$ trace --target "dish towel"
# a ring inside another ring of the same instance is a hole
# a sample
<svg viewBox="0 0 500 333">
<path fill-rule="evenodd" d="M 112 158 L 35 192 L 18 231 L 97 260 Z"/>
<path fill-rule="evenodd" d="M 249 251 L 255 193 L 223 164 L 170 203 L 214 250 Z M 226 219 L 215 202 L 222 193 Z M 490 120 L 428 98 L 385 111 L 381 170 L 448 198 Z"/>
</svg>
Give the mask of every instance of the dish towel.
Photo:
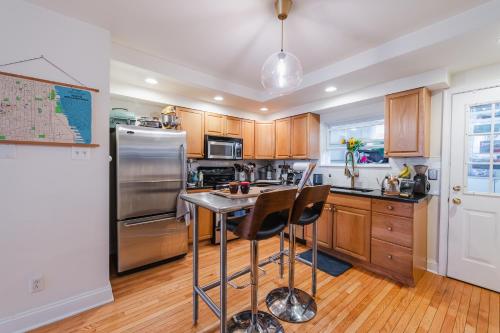
<svg viewBox="0 0 500 333">
<path fill-rule="evenodd" d="M 186 226 L 189 226 L 190 222 L 190 218 L 191 204 L 181 198 L 181 195 L 187 193 L 186 190 L 181 190 L 177 198 L 177 203 L 176 216 L 177 220 L 184 221 L 186 224 Z"/>
</svg>

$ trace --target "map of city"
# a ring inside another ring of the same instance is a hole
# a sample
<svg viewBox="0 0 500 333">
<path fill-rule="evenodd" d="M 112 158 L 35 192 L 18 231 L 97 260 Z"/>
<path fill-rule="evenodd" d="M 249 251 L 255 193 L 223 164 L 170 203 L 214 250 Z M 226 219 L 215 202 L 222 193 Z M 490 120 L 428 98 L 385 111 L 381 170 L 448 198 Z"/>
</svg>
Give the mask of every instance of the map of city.
<svg viewBox="0 0 500 333">
<path fill-rule="evenodd" d="M 92 138 L 92 94 L 88 91 L 45 82 L 34 79 L 19 78 L 8 74 L 0 74 L 0 141 L 20 141 L 58 143 L 91 144 Z"/>
</svg>

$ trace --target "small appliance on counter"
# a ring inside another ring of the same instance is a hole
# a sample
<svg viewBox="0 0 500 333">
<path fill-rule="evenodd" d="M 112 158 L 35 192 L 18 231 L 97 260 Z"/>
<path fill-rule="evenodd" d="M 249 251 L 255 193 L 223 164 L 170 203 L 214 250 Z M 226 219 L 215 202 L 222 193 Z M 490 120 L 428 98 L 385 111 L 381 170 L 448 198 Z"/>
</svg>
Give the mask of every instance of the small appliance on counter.
<svg viewBox="0 0 500 333">
<path fill-rule="evenodd" d="M 414 186 L 415 182 L 411 180 L 407 179 L 401 179 L 400 182 L 400 196 L 403 197 L 408 198 L 412 197 L 414 190 Z"/>
<path fill-rule="evenodd" d="M 259 179 L 262 180 L 275 180 L 276 176 L 275 177 L 276 171 L 271 164 L 267 164 L 269 165 L 262 167 L 258 169 Z"/>
<path fill-rule="evenodd" d="M 427 179 L 426 173 L 428 168 L 428 166 L 424 165 L 414 165 L 414 167 L 416 174 L 413 179 L 414 181 L 414 188 L 413 192 L 416 194 L 427 194 L 430 190 L 430 184 Z"/>
<path fill-rule="evenodd" d="M 317 186 L 318 185 L 323 185 L 323 174 L 313 174 L 313 185 Z"/>
<path fill-rule="evenodd" d="M 399 179 L 395 176 L 391 175 L 387 175 L 382 182 L 382 186 L 381 190 L 384 195 L 394 196 L 398 196 L 400 193 L 400 183 Z"/>
</svg>

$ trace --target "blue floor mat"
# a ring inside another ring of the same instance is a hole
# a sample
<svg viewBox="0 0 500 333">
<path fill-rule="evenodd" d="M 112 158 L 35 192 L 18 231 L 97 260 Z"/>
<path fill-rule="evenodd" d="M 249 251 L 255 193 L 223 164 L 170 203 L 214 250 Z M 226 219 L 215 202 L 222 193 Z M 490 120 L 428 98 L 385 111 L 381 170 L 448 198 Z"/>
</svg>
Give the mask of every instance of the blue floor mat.
<svg viewBox="0 0 500 333">
<path fill-rule="evenodd" d="M 317 268 L 322 271 L 336 277 L 342 274 L 352 267 L 352 265 L 348 263 L 331 256 L 318 251 L 318 259 Z M 299 257 L 308 261 L 312 261 L 312 250 L 308 250 L 299 254 Z"/>
</svg>

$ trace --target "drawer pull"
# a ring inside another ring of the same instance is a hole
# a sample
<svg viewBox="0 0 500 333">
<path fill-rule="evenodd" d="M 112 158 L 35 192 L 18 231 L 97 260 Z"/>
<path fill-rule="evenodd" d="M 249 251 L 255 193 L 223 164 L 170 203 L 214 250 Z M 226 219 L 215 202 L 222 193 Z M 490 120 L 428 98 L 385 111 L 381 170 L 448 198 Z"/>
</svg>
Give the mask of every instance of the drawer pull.
<svg viewBox="0 0 500 333">
<path fill-rule="evenodd" d="M 392 231 L 393 230 L 391 226 L 388 226 L 387 229 L 388 231 Z"/>
<path fill-rule="evenodd" d="M 388 254 L 390 255 L 387 255 L 388 260 L 389 259 L 392 259 L 392 255 Z"/>
<path fill-rule="evenodd" d="M 395 208 L 393 206 L 389 205 L 386 207 L 388 210 L 392 210 Z"/>
</svg>

